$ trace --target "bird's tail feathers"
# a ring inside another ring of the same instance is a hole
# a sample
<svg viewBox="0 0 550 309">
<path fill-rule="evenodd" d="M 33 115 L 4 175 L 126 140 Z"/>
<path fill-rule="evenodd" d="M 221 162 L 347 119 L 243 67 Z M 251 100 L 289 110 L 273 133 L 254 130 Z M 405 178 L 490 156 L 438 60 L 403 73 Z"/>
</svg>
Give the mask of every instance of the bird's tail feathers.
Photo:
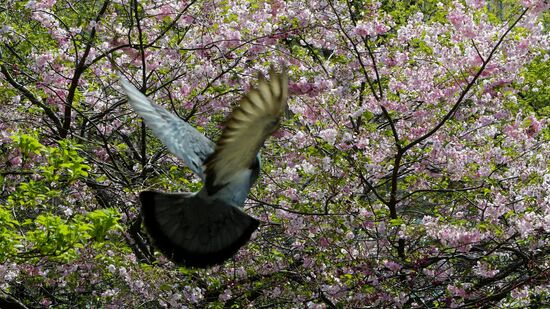
<svg viewBox="0 0 550 309">
<path fill-rule="evenodd" d="M 218 200 L 210 201 L 198 195 L 184 194 L 173 194 L 150 191 L 143 191 L 140 196 L 144 224 L 156 247 L 170 259 L 176 263 L 191 267 L 205 267 L 221 263 L 232 256 L 250 239 L 251 235 L 258 227 L 259 221 L 243 212 L 240 208 L 226 204 Z"/>
</svg>

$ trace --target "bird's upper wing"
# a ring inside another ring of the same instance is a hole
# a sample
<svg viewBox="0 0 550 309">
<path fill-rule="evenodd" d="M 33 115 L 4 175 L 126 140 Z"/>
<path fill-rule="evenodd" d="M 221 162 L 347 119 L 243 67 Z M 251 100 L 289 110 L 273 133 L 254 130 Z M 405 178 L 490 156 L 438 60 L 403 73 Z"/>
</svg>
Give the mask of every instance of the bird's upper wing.
<svg viewBox="0 0 550 309">
<path fill-rule="evenodd" d="M 152 131 L 155 136 L 161 140 L 168 150 L 182 160 L 190 169 L 204 180 L 205 176 L 203 165 L 204 160 L 212 154 L 215 146 L 214 143 L 186 122 L 150 100 L 136 88 L 127 80 L 121 76 L 121 84 L 128 97 L 128 101 L 136 113 L 137 113 L 144 119 L 145 123 Z"/>
<path fill-rule="evenodd" d="M 243 190 L 248 191 L 250 186 L 249 179 L 242 179 L 246 171 L 255 167 L 259 168 L 256 155 L 266 139 L 279 127 L 281 118 L 286 106 L 288 94 L 288 78 L 286 70 L 278 74 L 271 68 L 269 82 L 260 73 L 258 86 L 249 92 L 240 100 L 239 105 L 233 112 L 227 122 L 221 136 L 216 144 L 215 152 L 205 161 L 206 171 L 206 188 L 210 196 L 228 184 L 236 185 L 234 182 L 243 182 Z"/>
</svg>

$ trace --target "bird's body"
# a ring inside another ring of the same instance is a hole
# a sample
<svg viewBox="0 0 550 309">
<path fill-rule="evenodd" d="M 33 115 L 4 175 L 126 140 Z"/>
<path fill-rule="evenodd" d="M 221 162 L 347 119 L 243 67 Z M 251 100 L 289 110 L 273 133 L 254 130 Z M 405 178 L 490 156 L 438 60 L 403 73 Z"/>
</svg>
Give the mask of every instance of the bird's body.
<svg viewBox="0 0 550 309">
<path fill-rule="evenodd" d="M 166 193 L 151 191 L 140 192 L 143 222 L 154 243 L 160 251 L 176 263 L 192 267 L 203 267 L 221 263 L 233 255 L 243 245 L 247 242 L 259 225 L 259 221 L 243 212 L 243 207 L 250 189 L 259 176 L 260 168 L 260 158 L 258 152 L 265 140 L 278 128 L 282 114 L 286 105 L 288 82 L 286 72 L 277 74 L 272 69 L 270 82 L 260 75 L 258 87 L 252 90 L 242 98 L 239 105 L 231 115 L 219 140 L 215 144 L 187 123 L 168 111 L 152 102 L 127 81 L 122 78 L 122 85 L 134 110 L 143 118 L 146 124 L 171 152 L 179 158 L 194 172 L 201 177 L 205 185 L 198 193 Z"/>
</svg>

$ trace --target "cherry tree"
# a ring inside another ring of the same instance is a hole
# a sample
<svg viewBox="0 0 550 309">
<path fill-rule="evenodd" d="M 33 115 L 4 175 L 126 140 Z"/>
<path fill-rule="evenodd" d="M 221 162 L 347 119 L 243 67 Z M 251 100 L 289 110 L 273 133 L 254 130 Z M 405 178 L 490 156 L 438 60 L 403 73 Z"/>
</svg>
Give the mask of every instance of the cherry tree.
<svg viewBox="0 0 550 309">
<path fill-rule="evenodd" d="M 549 136 L 544 101 L 548 101 L 548 5 L 541 1 L 402 1 L 175 1 L 106 1 L 11 1 L 0 5 L 0 97 L 2 101 L 0 117 L 0 298 L 20 306 L 197 307 L 300 307 L 323 308 L 354 307 L 475 308 L 497 306 L 523 307 L 548 305 L 550 207 Z M 289 67 L 291 98 L 282 128 L 262 148 L 262 176 L 250 194 L 246 210 L 263 222 L 251 241 L 229 263 L 204 270 L 179 268 L 153 249 L 141 226 L 137 196 L 140 190 L 196 191 L 201 181 L 165 150 L 128 106 L 117 78 L 122 74 L 142 92 L 215 140 L 226 118 L 242 94 L 253 85 L 258 71 L 267 72 L 270 65 Z"/>
</svg>

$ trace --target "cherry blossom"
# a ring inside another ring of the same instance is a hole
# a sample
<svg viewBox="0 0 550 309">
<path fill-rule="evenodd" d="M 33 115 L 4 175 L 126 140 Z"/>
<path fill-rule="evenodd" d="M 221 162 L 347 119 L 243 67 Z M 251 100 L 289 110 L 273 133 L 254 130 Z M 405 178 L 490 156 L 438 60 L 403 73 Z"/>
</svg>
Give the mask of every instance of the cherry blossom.
<svg viewBox="0 0 550 309">
<path fill-rule="evenodd" d="M 407 7 L 375 1 L 121 1 L 104 1 L 91 6 L 85 2 L 37 1 L 9 1 L 1 15 L 0 80 L 3 102 L 0 115 L 0 235 L 0 287 L 28 306 L 87 307 L 245 307 L 278 306 L 318 308 L 359 307 L 387 308 L 508 306 L 527 307 L 548 296 L 544 273 L 548 258 L 548 237 L 550 222 L 548 121 L 540 109 L 529 105 L 528 97 L 544 94 L 548 86 L 543 75 L 533 77 L 531 64 L 547 66 L 549 41 L 545 20 L 546 1 L 520 1 L 496 6 L 490 1 L 447 1 Z M 152 100 L 182 118 L 215 141 L 226 119 L 242 94 L 253 86 L 259 72 L 267 73 L 271 65 L 289 68 L 291 98 L 280 130 L 261 149 L 262 175 L 246 203 L 246 210 L 263 222 L 251 242 L 226 264 L 205 270 L 182 269 L 154 250 L 139 222 L 137 194 L 140 190 L 196 191 L 201 183 L 149 133 L 127 105 L 117 79 L 122 74 Z M 69 254 L 46 254 L 47 244 L 59 244 L 52 240 L 36 245 L 47 228 L 37 223 L 40 215 L 51 215 L 50 232 L 62 230 Z M 73 179 L 76 162 L 57 162 L 69 148 L 61 144 L 66 141 L 78 146 L 73 154 L 90 168 Z M 103 226 L 87 215 L 106 208 L 117 212 L 116 220 Z M 76 230 L 81 236 L 68 238 Z"/>
</svg>

